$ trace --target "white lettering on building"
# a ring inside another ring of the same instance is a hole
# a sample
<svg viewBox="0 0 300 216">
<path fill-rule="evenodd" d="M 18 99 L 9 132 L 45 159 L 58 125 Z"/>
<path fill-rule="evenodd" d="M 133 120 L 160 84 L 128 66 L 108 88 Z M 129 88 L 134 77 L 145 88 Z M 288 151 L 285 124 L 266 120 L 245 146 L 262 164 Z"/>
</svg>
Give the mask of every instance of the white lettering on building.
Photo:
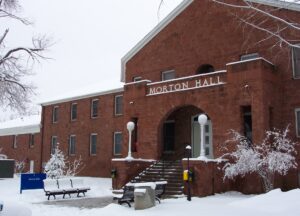
<svg viewBox="0 0 300 216">
<path fill-rule="evenodd" d="M 212 77 L 194 80 L 176 83 L 168 84 L 164 85 L 160 85 L 152 87 L 149 88 L 149 94 L 147 95 L 153 95 L 157 94 L 174 92 L 184 90 L 194 89 L 196 88 L 207 87 L 215 85 L 224 84 L 221 81 L 219 76 L 215 76 L 217 77 Z"/>
</svg>

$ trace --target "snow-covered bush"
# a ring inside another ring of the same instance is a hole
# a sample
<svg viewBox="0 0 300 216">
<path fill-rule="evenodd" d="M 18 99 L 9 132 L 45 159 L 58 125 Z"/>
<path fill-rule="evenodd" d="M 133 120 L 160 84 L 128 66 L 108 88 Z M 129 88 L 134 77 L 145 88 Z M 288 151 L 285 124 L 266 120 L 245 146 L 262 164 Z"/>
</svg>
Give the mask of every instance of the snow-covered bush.
<svg viewBox="0 0 300 216">
<path fill-rule="evenodd" d="M 54 153 L 46 164 L 44 170 L 48 178 L 56 179 L 60 178 L 64 176 L 74 176 L 78 174 L 84 167 L 81 157 L 78 159 L 73 160 L 72 162 L 68 161 L 68 158 L 64 154 L 59 148 L 59 144 L 57 144 Z"/>
<path fill-rule="evenodd" d="M 2 152 L 2 148 L 0 148 L 0 156 L 0 160 L 4 160 L 8 158 L 7 155 L 6 155 L 2 153 L 1 152 Z"/>
<path fill-rule="evenodd" d="M 80 155 L 79 159 L 76 159 L 71 162 L 69 161 L 67 161 L 67 169 L 65 173 L 65 176 L 75 176 L 84 168 L 84 164 L 83 164 L 81 156 Z"/>
<path fill-rule="evenodd" d="M 15 173 L 22 173 L 26 165 L 25 161 L 24 160 L 22 161 L 15 160 Z"/>
<path fill-rule="evenodd" d="M 275 129 L 271 131 L 266 131 L 265 139 L 260 144 L 253 144 L 249 142 L 247 138 L 235 131 L 231 131 L 232 138 L 226 142 L 236 144 L 236 150 L 230 153 L 227 153 L 222 157 L 231 159 L 224 165 L 224 179 L 232 179 L 237 176 L 244 176 L 248 173 L 257 173 L 262 178 L 265 191 L 267 192 L 273 189 L 274 175 L 277 173 L 281 175 L 286 175 L 289 169 L 298 167 L 294 156 L 297 154 L 295 147 L 296 143 L 289 139 L 288 137 L 289 127 L 282 131 Z"/>
<path fill-rule="evenodd" d="M 63 153 L 59 148 L 59 144 L 57 144 L 53 154 L 51 154 L 51 158 L 49 160 L 46 164 L 44 170 L 47 176 L 47 178 L 57 179 L 64 175 L 65 169 L 66 171 L 66 166 L 65 157 Z"/>
</svg>

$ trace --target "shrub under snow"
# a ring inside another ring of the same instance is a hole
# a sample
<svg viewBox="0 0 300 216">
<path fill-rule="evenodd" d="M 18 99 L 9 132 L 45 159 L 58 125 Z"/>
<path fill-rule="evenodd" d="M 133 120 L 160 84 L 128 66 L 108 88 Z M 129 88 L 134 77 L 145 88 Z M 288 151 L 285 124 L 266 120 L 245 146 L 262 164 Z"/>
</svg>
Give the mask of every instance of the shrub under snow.
<svg viewBox="0 0 300 216">
<path fill-rule="evenodd" d="M 226 163 L 224 167 L 225 175 L 224 173 L 224 178 L 232 179 L 237 176 L 244 176 L 248 173 L 256 173 L 262 178 L 264 185 L 265 191 L 269 191 L 273 189 L 274 176 L 276 172 L 281 175 L 286 175 L 289 170 L 298 166 L 295 159 L 295 154 L 297 154 L 295 147 L 296 143 L 288 138 L 288 131 L 289 133 L 288 127 L 283 131 L 275 129 L 272 131 L 267 131 L 265 138 L 260 144 L 253 144 L 248 141 L 244 136 L 235 131 L 231 131 L 232 139 L 228 141 L 237 145 L 235 151 L 230 153 L 225 154 L 223 157 L 228 157 L 233 159 Z"/>
</svg>

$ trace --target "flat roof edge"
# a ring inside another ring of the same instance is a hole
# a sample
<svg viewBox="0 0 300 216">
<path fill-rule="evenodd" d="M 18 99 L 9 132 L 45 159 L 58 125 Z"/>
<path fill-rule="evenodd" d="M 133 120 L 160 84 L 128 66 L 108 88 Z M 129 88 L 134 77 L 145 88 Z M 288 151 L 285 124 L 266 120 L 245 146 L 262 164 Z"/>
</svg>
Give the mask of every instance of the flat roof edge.
<svg viewBox="0 0 300 216">
<path fill-rule="evenodd" d="M 41 126 L 39 122 L 39 124 L 35 124 L 24 126 L 19 126 L 8 128 L 6 128 L 0 129 L 0 136 L 20 135 L 25 134 L 39 133 L 40 131 Z"/>
<path fill-rule="evenodd" d="M 121 92 L 125 91 L 124 90 L 123 86 L 122 88 L 118 88 L 105 91 L 98 92 L 82 95 L 78 96 L 68 97 L 61 99 L 60 99 L 49 101 L 38 103 L 42 106 L 46 106 L 61 103 L 67 102 L 75 100 L 85 99 L 86 98 L 98 96 L 111 94 Z"/>
</svg>

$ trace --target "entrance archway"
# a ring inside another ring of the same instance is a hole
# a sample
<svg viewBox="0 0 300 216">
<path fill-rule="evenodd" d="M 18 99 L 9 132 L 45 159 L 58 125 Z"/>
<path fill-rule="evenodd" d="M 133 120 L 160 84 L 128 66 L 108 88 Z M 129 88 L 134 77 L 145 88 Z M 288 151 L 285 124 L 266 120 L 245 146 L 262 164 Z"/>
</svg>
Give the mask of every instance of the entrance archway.
<svg viewBox="0 0 300 216">
<path fill-rule="evenodd" d="M 175 109 L 167 113 L 161 124 L 160 128 L 161 132 L 161 159 L 166 160 L 178 160 L 186 157 L 185 152 L 186 154 L 185 148 L 188 144 L 192 146 L 192 157 L 198 157 L 200 154 L 200 127 L 197 119 L 200 114 L 205 112 L 198 108 L 192 105 L 187 105 Z M 208 122 L 205 126 L 204 143 L 205 141 L 205 153 L 208 158 L 213 158 L 212 139 L 212 124 L 211 120 L 208 115 Z"/>
</svg>

